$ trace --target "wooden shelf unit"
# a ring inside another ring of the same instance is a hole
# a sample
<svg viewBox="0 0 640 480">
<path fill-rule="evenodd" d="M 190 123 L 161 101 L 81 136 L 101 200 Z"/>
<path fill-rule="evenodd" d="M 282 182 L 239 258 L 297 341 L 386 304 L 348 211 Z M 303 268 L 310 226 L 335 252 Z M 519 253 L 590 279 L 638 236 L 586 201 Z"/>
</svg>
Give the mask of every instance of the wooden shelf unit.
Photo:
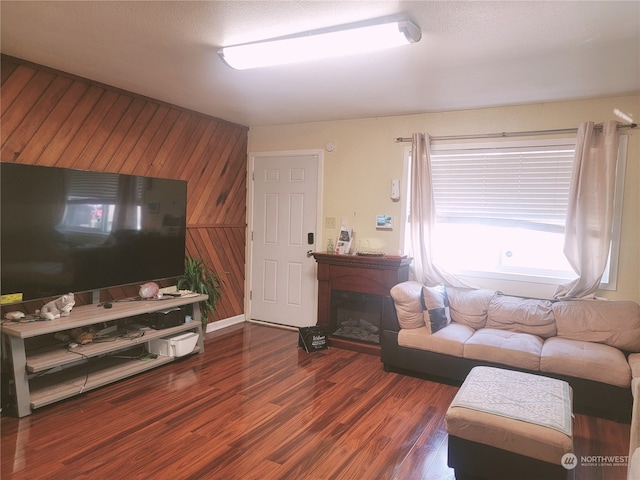
<svg viewBox="0 0 640 480">
<path fill-rule="evenodd" d="M 50 321 L 39 321 L 24 323 L 5 322 L 2 326 L 2 337 L 5 353 L 12 369 L 17 415 L 21 417 L 28 415 L 35 409 L 174 361 L 174 357 L 138 358 L 127 358 L 127 351 L 140 345 L 141 352 L 145 343 L 155 338 L 161 338 L 184 332 L 193 331 L 199 334 L 198 342 L 192 353 L 204 353 L 204 345 L 199 303 L 207 299 L 206 294 L 157 300 L 114 302 L 109 310 L 92 304 L 74 308 L 69 316 Z M 159 330 L 143 330 L 144 335 L 133 338 L 118 338 L 112 341 L 92 343 L 72 348 L 60 342 L 45 344 L 35 349 L 28 349 L 24 341 L 76 328 L 87 327 L 178 307 L 193 305 L 193 313 L 191 322 Z M 118 352 L 125 352 L 119 356 L 113 356 Z"/>
</svg>

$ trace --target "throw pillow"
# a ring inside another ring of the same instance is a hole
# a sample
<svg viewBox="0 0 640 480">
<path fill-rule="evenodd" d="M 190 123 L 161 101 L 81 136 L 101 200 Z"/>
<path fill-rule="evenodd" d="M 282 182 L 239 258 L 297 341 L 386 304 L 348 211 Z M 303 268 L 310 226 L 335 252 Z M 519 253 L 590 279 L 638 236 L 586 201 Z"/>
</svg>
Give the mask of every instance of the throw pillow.
<svg viewBox="0 0 640 480">
<path fill-rule="evenodd" d="M 446 290 L 443 285 L 432 287 L 423 287 L 422 296 L 425 312 L 425 323 L 430 333 L 434 333 L 447 326 L 451 322 L 449 302 Z"/>
</svg>

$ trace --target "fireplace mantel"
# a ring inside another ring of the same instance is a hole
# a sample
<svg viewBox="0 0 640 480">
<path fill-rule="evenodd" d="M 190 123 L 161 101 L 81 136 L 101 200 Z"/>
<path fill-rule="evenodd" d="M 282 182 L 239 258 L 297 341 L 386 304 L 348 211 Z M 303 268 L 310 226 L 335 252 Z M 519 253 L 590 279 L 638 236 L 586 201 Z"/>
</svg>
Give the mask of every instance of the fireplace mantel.
<svg viewBox="0 0 640 480">
<path fill-rule="evenodd" d="M 314 253 L 313 255 L 318 264 L 317 274 L 318 282 L 318 326 L 331 333 L 331 296 L 333 290 L 377 295 L 382 297 L 381 315 L 385 308 L 394 308 L 388 295 L 394 285 L 408 279 L 409 268 L 412 258 L 402 257 L 342 255 L 327 253 Z M 334 346 L 377 355 L 381 351 L 379 346 L 341 338 L 330 338 L 329 343 Z"/>
</svg>

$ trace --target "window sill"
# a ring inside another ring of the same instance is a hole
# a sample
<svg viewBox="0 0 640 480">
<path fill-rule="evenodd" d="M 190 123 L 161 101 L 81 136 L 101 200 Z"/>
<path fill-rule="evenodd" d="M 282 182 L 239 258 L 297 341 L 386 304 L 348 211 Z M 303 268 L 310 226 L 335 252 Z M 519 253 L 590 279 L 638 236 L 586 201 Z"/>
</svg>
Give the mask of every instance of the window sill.
<svg viewBox="0 0 640 480">
<path fill-rule="evenodd" d="M 552 299 L 557 286 L 569 282 L 573 278 L 559 278 L 555 277 L 497 272 L 485 272 L 464 270 L 456 272 L 450 272 L 474 286 L 481 288 L 499 291 L 509 295 L 525 296 L 527 297 Z M 615 286 L 602 283 L 599 288 L 602 290 L 615 290 Z"/>
</svg>

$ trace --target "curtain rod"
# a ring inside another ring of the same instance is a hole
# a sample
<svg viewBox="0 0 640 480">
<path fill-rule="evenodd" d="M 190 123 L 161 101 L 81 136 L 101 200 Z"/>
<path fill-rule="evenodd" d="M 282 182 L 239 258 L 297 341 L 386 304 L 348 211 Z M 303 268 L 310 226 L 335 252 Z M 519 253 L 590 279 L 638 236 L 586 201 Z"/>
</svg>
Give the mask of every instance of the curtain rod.
<svg viewBox="0 0 640 480">
<path fill-rule="evenodd" d="M 444 136 L 435 136 L 431 137 L 431 141 L 459 140 L 468 139 L 491 138 L 496 138 L 539 135 L 559 134 L 572 133 L 577 133 L 578 129 L 576 128 L 570 128 L 566 129 L 559 129 L 545 130 L 529 131 L 507 132 L 502 132 L 482 134 L 456 135 Z M 412 137 L 397 137 L 393 140 L 397 143 L 412 142 Z M 618 129 L 635 128 L 638 126 L 635 122 L 630 124 L 616 126 Z M 602 130 L 602 125 L 596 125 L 596 129 Z"/>
</svg>

